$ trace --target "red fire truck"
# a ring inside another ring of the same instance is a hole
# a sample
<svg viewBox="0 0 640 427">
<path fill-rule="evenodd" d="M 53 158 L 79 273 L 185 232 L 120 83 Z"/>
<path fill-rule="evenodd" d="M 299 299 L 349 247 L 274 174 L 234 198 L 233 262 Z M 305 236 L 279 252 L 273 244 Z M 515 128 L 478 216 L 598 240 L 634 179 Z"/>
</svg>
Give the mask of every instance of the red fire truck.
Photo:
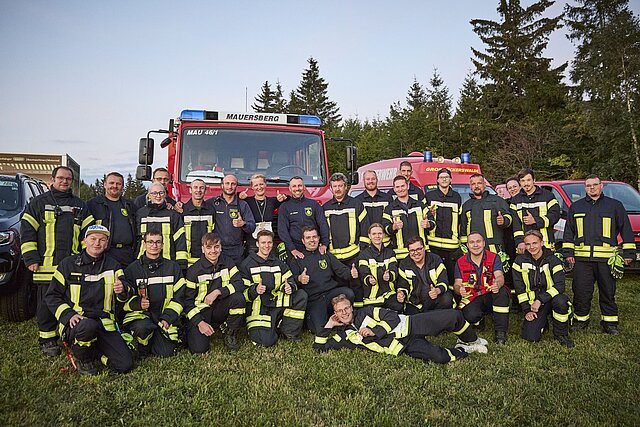
<svg viewBox="0 0 640 427">
<path fill-rule="evenodd" d="M 322 202 L 331 198 L 328 182 L 328 173 L 324 132 L 320 129 L 321 121 L 317 116 L 286 114 L 258 113 L 236 113 L 202 110 L 183 110 L 178 118 L 170 120 L 168 130 L 151 130 L 140 141 L 139 164 L 136 175 L 139 180 L 151 180 L 151 165 L 153 161 L 154 141 L 149 136 L 154 133 L 168 134 L 160 146 L 168 150 L 167 167 L 173 179 L 169 187 L 170 196 L 185 203 L 190 197 L 188 186 L 196 177 L 208 183 L 207 199 L 220 194 L 222 178 L 227 174 L 234 174 L 238 179 L 238 191 L 243 191 L 250 183 L 250 177 L 256 173 L 265 174 L 269 186 L 267 195 L 275 195 L 277 191 L 284 192 L 291 177 L 302 176 L 306 185 L 306 196 Z"/>
<path fill-rule="evenodd" d="M 461 195 L 463 203 L 470 197 L 469 180 L 471 175 L 482 172 L 479 165 L 470 163 L 470 153 L 462 153 L 462 156 L 452 159 L 446 159 L 442 157 L 433 158 L 430 150 L 423 153 L 413 152 L 406 157 L 383 160 L 361 166 L 357 171 L 360 183 L 351 187 L 350 193 L 353 197 L 364 191 L 363 175 L 366 171 L 371 170 L 375 171 L 378 177 L 378 187 L 385 192 L 393 188 L 393 180 L 399 173 L 399 166 L 402 161 L 409 161 L 412 165 L 413 172 L 411 182 L 426 192 L 437 187 L 437 172 L 442 168 L 448 168 L 452 174 L 451 187 Z M 494 191 L 487 182 L 487 190 L 494 194 Z"/>
</svg>

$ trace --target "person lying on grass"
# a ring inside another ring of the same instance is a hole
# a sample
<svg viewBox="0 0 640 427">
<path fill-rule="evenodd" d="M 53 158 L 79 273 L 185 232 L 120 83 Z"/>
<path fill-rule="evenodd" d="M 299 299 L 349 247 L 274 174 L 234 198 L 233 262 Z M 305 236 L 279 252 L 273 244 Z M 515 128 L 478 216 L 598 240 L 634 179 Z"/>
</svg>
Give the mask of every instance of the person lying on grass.
<svg viewBox="0 0 640 427">
<path fill-rule="evenodd" d="M 395 355 L 405 353 L 412 357 L 443 364 L 466 357 L 471 352 L 487 353 L 486 340 L 478 337 L 475 331 L 464 319 L 461 312 L 452 309 L 432 311 L 409 316 L 400 314 L 392 310 L 369 306 L 354 310 L 348 298 L 342 294 L 332 299 L 334 312 L 323 329 L 315 338 L 314 349 L 322 352 L 331 350 L 348 349 L 363 347 L 376 352 Z M 452 332 L 460 338 L 454 348 L 444 348 L 429 342 L 424 336 L 438 336 L 443 331 Z"/>
</svg>

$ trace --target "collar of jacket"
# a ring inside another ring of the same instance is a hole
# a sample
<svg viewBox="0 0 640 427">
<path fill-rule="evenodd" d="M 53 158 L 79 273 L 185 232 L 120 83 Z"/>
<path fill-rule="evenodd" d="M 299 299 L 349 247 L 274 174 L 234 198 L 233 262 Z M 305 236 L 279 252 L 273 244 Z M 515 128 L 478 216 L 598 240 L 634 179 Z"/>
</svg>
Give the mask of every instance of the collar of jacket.
<svg viewBox="0 0 640 427">
<path fill-rule="evenodd" d="M 104 258 L 104 252 L 100 254 L 97 258 L 95 258 L 89 255 L 85 248 L 80 255 L 80 265 L 90 265 L 103 260 Z"/>
<path fill-rule="evenodd" d="M 524 252 L 523 257 L 530 262 L 535 265 L 539 265 L 542 261 L 550 257 L 550 256 L 554 256 L 555 257 L 554 253 L 548 248 L 543 246 L 542 251 L 542 256 L 537 260 L 535 260 L 531 254 L 527 251 Z"/>
<path fill-rule="evenodd" d="M 167 205 L 166 200 L 159 204 L 155 204 L 150 202 L 147 203 L 148 208 L 149 206 L 150 211 L 159 211 L 167 209 Z"/>
<path fill-rule="evenodd" d="M 57 199 L 62 199 L 71 198 L 73 195 L 71 190 L 64 191 L 60 191 L 54 188 L 55 187 L 50 187 L 50 191 L 53 197 Z"/>
<path fill-rule="evenodd" d="M 529 195 L 526 192 L 523 188 L 521 188 L 520 193 L 521 194 L 528 198 L 530 198 L 536 195 L 538 195 L 542 192 L 541 187 L 537 186 L 539 185 L 534 185 L 534 192 Z"/>
<path fill-rule="evenodd" d="M 471 192 L 469 193 L 470 197 L 470 199 L 475 200 L 481 200 L 487 198 L 490 194 L 488 190 L 485 190 L 482 194 L 480 198 L 481 199 L 476 198 L 473 192 Z"/>
</svg>

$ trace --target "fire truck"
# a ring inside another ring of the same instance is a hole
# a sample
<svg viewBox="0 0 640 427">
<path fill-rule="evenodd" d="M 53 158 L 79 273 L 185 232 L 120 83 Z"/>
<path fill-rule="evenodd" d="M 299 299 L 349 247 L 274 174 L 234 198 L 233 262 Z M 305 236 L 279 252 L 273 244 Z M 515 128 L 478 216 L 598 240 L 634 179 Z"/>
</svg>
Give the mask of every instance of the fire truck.
<svg viewBox="0 0 640 427">
<path fill-rule="evenodd" d="M 459 157 L 448 159 L 441 157 L 434 158 L 430 151 L 422 152 L 412 152 L 406 157 L 383 160 L 360 166 L 357 171 L 359 184 L 353 185 L 349 195 L 356 196 L 364 191 L 363 176 L 366 171 L 372 170 L 376 172 L 378 179 L 378 188 L 385 192 L 393 188 L 393 180 L 399 173 L 399 166 L 402 161 L 409 161 L 412 165 L 412 172 L 411 182 L 422 189 L 425 193 L 437 187 L 437 174 L 440 169 L 445 168 L 450 169 L 452 176 L 451 187 L 461 195 L 463 203 L 470 198 L 469 180 L 471 175 L 482 172 L 479 165 L 471 163 L 470 153 L 464 153 Z M 491 194 L 495 193 L 487 181 L 487 189 Z"/>
<path fill-rule="evenodd" d="M 230 174 L 237 176 L 239 192 L 250 186 L 250 177 L 255 174 L 264 174 L 268 183 L 268 195 L 272 196 L 287 189 L 289 180 L 296 175 L 302 177 L 306 186 L 306 196 L 322 203 L 331 199 L 324 133 L 321 129 L 321 120 L 318 116 L 268 113 L 236 113 L 202 110 L 183 110 L 177 119 L 170 119 L 168 129 L 152 130 L 140 140 L 139 163 L 135 176 L 142 180 L 150 180 L 154 151 L 154 142 L 150 134 L 166 134 L 165 138 L 159 146 L 167 150 L 167 166 L 172 178 L 168 191 L 174 199 L 186 202 L 190 197 L 188 185 L 195 179 L 203 179 L 208 185 L 206 199 L 220 195 L 223 176 Z M 352 168 L 355 161 L 355 149 L 351 148 Z M 250 189 L 248 195 L 253 195 Z"/>
</svg>

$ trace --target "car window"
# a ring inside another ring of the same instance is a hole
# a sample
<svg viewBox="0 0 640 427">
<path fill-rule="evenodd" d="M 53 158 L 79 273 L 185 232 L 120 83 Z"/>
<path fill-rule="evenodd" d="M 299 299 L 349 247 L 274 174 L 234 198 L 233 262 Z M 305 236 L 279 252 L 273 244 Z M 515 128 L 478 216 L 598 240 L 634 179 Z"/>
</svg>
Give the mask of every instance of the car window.
<svg viewBox="0 0 640 427">
<path fill-rule="evenodd" d="M 19 183 L 14 179 L 0 179 L 0 216 L 5 217 L 12 216 L 22 209 L 19 192 Z"/>
<path fill-rule="evenodd" d="M 39 192 L 38 191 L 37 186 L 35 183 L 28 181 L 25 186 L 25 196 L 27 203 L 31 201 L 34 197 L 41 193 Z"/>
<path fill-rule="evenodd" d="M 558 202 L 559 206 L 561 210 L 562 211 L 566 212 L 568 209 L 564 200 L 559 191 L 553 187 L 549 186 L 545 186 L 541 187 L 544 188 L 552 192 L 552 193 Z"/>
</svg>

